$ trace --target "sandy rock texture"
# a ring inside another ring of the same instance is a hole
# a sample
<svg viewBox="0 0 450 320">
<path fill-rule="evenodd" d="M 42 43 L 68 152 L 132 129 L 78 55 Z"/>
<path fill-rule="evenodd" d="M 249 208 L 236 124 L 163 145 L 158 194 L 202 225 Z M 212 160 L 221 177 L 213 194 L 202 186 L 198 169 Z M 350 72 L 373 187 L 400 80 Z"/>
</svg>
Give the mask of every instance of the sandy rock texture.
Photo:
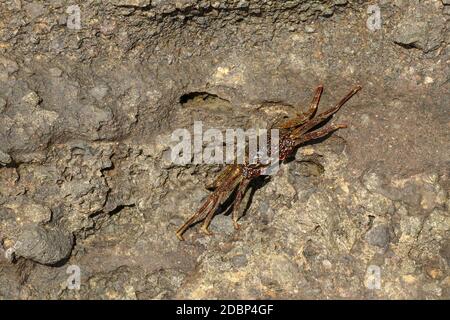
<svg viewBox="0 0 450 320">
<path fill-rule="evenodd" d="M 450 299 L 450 141 L 450 2 L 438 0 L 411 1 L 309 0 L 276 1 L 246 0 L 176 0 L 52 1 L 0 0 L 0 299 L 166 299 L 247 298 L 327 299 L 332 298 L 371 299 Z M 187 230 L 184 243 L 177 240 L 174 232 L 210 192 L 204 186 L 216 175 L 221 166 L 204 164 L 177 166 L 169 161 L 172 131 L 182 128 L 192 129 L 194 121 L 202 121 L 204 128 L 267 128 L 278 114 L 306 110 L 317 84 L 326 86 L 319 110 L 331 107 L 357 83 L 364 87 L 331 121 L 348 124 L 348 128 L 300 148 L 275 176 L 255 181 L 244 199 L 240 230 L 235 231 L 230 217 L 220 212 L 211 222 L 212 238 L 199 233 L 199 225 Z M 71 287 L 72 270 L 79 270 L 79 288 Z"/>
</svg>

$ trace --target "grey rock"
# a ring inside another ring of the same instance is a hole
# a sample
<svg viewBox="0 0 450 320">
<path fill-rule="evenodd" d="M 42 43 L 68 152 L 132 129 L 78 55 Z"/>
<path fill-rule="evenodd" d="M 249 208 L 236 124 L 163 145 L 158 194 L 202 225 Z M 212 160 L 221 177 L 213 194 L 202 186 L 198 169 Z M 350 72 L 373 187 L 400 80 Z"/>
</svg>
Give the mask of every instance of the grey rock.
<svg viewBox="0 0 450 320">
<path fill-rule="evenodd" d="M 448 241 L 444 242 L 442 246 L 441 245 L 440 253 L 442 257 L 446 260 L 448 266 L 450 267 L 450 240 L 446 240 Z"/>
<path fill-rule="evenodd" d="M 34 19 L 46 14 L 46 10 L 43 4 L 42 3 L 30 2 L 32 3 L 27 3 L 24 5 L 24 9 L 25 9 L 28 15 L 31 19 Z"/>
<path fill-rule="evenodd" d="M 27 105 L 31 107 L 35 107 L 40 103 L 41 99 L 37 93 L 33 91 L 31 91 L 24 96 L 22 97 L 22 101 L 26 103 Z"/>
<path fill-rule="evenodd" d="M 422 5 L 418 8 L 415 8 L 406 12 L 405 16 L 399 24 L 394 28 L 393 35 L 393 41 L 398 44 L 407 47 L 412 47 L 417 48 L 425 52 L 436 50 L 444 39 L 442 34 L 443 22 L 442 18 L 438 17 L 434 19 L 429 20 L 424 13 L 425 10 L 430 10 Z"/>
<path fill-rule="evenodd" d="M 96 100 L 101 101 L 107 94 L 109 89 L 108 86 L 104 85 L 100 85 L 95 87 L 90 90 L 90 93 Z"/>
<path fill-rule="evenodd" d="M 315 31 L 314 27 L 310 26 L 305 26 L 305 32 L 310 33 L 314 33 Z"/>
<path fill-rule="evenodd" d="M 10 164 L 12 161 L 12 159 L 10 155 L 0 150 L 0 165 L 4 165 L 3 166 Z"/>
<path fill-rule="evenodd" d="M 230 235 L 234 232 L 234 228 L 231 217 L 223 215 L 224 214 L 220 214 L 215 216 L 215 217 L 211 223 L 211 230 L 220 234 Z"/>
<path fill-rule="evenodd" d="M 390 237 L 389 226 L 385 225 L 378 225 L 373 227 L 366 233 L 365 238 L 367 242 L 371 245 L 376 246 L 382 248 L 386 248 L 390 241 Z"/>
<path fill-rule="evenodd" d="M 385 187 L 387 180 L 385 176 L 377 170 L 367 170 L 362 176 L 361 178 L 362 182 L 367 189 L 369 191 L 381 193 Z"/>
<path fill-rule="evenodd" d="M 248 8 L 249 6 L 249 2 L 245 0 L 240 0 L 237 5 L 238 8 Z"/>
<path fill-rule="evenodd" d="M 14 73 L 19 70 L 19 67 L 16 61 L 10 59 L 6 57 L 0 55 L 0 67 L 3 67 L 6 70 L 7 74 L 11 74 Z M 1 72 L 1 68 L 0 69 Z"/>
<path fill-rule="evenodd" d="M 248 260 L 246 256 L 247 255 L 240 254 L 238 255 L 237 255 L 232 258 L 232 262 L 233 266 L 237 268 L 244 267 L 248 264 Z"/>
<path fill-rule="evenodd" d="M 5 109 L 7 104 L 6 100 L 0 97 L 0 113 L 4 111 Z"/>
<path fill-rule="evenodd" d="M 116 0 L 112 1 L 114 5 L 119 6 L 143 8 L 149 6 L 153 2 L 150 0 Z"/>
<path fill-rule="evenodd" d="M 17 237 L 15 255 L 19 257 L 23 257 L 45 265 L 53 265 L 69 257 L 73 246 L 73 236 L 66 232 L 56 229 L 52 229 L 39 226 L 26 227 Z"/>
</svg>

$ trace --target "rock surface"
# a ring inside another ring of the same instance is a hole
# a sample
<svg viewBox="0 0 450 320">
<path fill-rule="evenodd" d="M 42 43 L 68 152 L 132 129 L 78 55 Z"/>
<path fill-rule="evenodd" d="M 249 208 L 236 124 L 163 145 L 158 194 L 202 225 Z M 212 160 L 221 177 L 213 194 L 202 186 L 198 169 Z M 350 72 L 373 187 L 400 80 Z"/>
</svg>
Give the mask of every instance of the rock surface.
<svg viewBox="0 0 450 320">
<path fill-rule="evenodd" d="M 45 299 L 101 298 L 120 299 L 303 298 L 450 299 L 449 127 L 450 83 L 450 27 L 447 1 L 383 1 L 370 11 L 366 2 L 353 0 L 281 1 L 238 0 L 208 1 L 143 0 L 85 1 L 67 11 L 74 3 L 66 0 L 53 2 L 7 1 L 0 2 L 0 270 L 0 298 Z M 267 128 L 279 114 L 307 110 L 314 88 L 321 83 L 326 87 L 319 110 L 331 107 L 357 83 L 364 87 L 336 116 L 334 122 L 348 124 L 348 128 L 302 148 L 270 180 L 255 183 L 243 200 L 244 214 L 240 220 L 241 228 L 235 232 L 230 217 L 219 213 L 212 222 L 213 237 L 202 236 L 197 225 L 186 232 L 186 242 L 179 242 L 173 233 L 210 192 L 203 186 L 217 174 L 218 165 L 173 165 L 167 157 L 173 131 L 182 128 L 192 130 L 194 121 L 202 121 L 204 128 Z M 78 266 L 82 275 L 79 291 L 67 287 L 68 267 Z M 367 285 L 367 276 L 375 267 L 382 271 L 379 290 Z M 379 29 L 368 28 L 378 11 L 381 19 Z M 73 25 L 80 13 L 79 27 Z"/>
<path fill-rule="evenodd" d="M 17 237 L 15 256 L 20 257 L 27 258 L 42 264 L 49 265 L 53 265 L 69 257 L 70 256 L 73 244 L 72 235 L 65 233 L 58 229 L 48 229 L 37 226 L 25 228 Z"/>
</svg>

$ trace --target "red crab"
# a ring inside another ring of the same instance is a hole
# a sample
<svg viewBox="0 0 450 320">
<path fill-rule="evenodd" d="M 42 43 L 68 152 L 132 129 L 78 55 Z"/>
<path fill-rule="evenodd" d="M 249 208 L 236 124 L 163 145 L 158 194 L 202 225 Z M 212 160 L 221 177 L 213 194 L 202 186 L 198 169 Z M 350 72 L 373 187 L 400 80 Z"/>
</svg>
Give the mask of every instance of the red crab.
<svg viewBox="0 0 450 320">
<path fill-rule="evenodd" d="M 179 240 L 184 240 L 183 234 L 189 227 L 198 222 L 204 220 L 201 229 L 205 234 L 209 235 L 213 234 L 208 229 L 211 221 L 219 205 L 225 201 L 237 190 L 235 198 L 233 202 L 232 217 L 235 229 L 239 229 L 238 218 L 239 220 L 239 207 L 243 197 L 251 181 L 261 175 L 263 170 L 268 165 L 258 164 L 245 164 L 231 164 L 226 166 L 219 174 L 212 184 L 206 188 L 215 190 L 208 197 L 201 206 L 176 232 L 176 234 Z M 323 90 L 323 86 L 321 85 L 316 88 L 314 97 L 308 111 L 304 113 L 298 113 L 295 117 L 284 119 L 273 124 L 272 128 L 279 129 L 279 160 L 282 161 L 291 154 L 302 144 L 311 140 L 323 137 L 336 130 L 348 127 L 343 124 L 333 124 L 322 129 L 311 131 L 311 130 L 327 120 L 333 115 L 354 95 L 361 89 L 361 86 L 356 86 L 334 107 L 316 116 L 315 115 Z"/>
</svg>

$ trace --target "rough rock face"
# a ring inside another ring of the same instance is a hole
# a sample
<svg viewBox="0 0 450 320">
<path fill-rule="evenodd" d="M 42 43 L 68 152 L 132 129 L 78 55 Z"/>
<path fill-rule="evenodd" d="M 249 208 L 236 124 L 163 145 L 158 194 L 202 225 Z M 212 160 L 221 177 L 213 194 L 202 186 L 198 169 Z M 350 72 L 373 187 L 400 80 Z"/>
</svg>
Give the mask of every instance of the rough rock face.
<svg viewBox="0 0 450 320">
<path fill-rule="evenodd" d="M 58 229 L 47 229 L 37 226 L 33 226 L 24 229 L 17 237 L 15 256 L 26 258 L 43 264 L 50 265 L 55 264 L 69 257 L 73 244 L 72 237 L 70 234 L 64 233 Z"/>
<path fill-rule="evenodd" d="M 85 1 L 76 8 L 71 1 L 42 2 L 15 0 L 0 3 L 0 298 L 51 299 L 87 298 L 146 299 L 195 298 L 389 298 L 450 299 L 449 127 L 450 85 L 450 6 L 447 1 L 371 1 L 341 0 L 245 1 L 241 0 L 211 1 L 145 0 Z M 212 221 L 213 238 L 200 235 L 197 225 L 186 232 L 186 242 L 177 241 L 174 232 L 210 192 L 203 186 L 217 174 L 220 166 L 206 164 L 175 166 L 167 157 L 173 131 L 182 128 L 192 129 L 194 121 L 202 121 L 205 128 L 267 128 L 278 114 L 306 110 L 315 87 L 322 82 L 326 88 L 319 109 L 331 107 L 357 83 L 364 87 L 331 121 L 348 124 L 349 128 L 302 148 L 270 179 L 255 181 L 245 196 L 240 230 L 235 232 L 230 217 L 219 213 Z M 77 266 L 80 271 L 79 291 L 69 286 L 69 266 Z"/>
</svg>

